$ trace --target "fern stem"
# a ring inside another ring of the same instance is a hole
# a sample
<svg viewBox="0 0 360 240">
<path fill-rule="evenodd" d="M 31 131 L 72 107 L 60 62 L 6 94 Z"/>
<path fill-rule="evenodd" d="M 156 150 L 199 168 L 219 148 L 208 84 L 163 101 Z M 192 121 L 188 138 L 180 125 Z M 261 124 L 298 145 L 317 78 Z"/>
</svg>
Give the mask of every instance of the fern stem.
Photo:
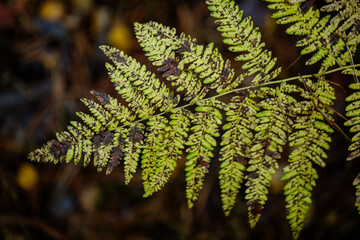
<svg viewBox="0 0 360 240">
<path fill-rule="evenodd" d="M 299 80 L 302 78 L 307 78 L 324 76 L 329 74 L 347 69 L 352 68 L 360 67 L 360 64 L 356 64 L 352 65 L 349 65 L 322 72 L 315 74 L 301 75 L 284 79 L 277 80 L 260 84 L 255 86 L 253 85 L 243 87 L 234 89 L 230 91 L 205 98 L 202 99 L 197 102 L 191 102 L 187 104 L 174 108 L 176 109 L 181 109 L 186 108 L 201 102 L 228 95 L 228 94 L 246 90 L 254 88 L 258 88 L 271 85 L 278 84 L 295 80 Z M 170 111 L 167 111 L 152 115 L 153 117 L 158 116 L 164 115 L 164 114 L 169 112 Z M 138 123 L 144 121 L 146 121 L 150 118 L 145 118 L 132 122 L 133 123 Z M 120 128 L 127 127 L 131 125 L 131 123 L 124 125 L 118 127 Z"/>
</svg>

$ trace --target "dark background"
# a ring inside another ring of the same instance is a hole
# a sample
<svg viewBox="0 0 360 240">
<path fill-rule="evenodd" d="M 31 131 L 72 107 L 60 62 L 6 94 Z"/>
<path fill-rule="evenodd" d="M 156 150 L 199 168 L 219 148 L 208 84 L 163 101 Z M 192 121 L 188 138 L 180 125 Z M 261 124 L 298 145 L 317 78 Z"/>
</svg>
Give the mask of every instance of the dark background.
<svg viewBox="0 0 360 240">
<path fill-rule="evenodd" d="M 184 32 L 195 37 L 203 44 L 213 41 L 227 59 L 235 57 L 225 49 L 204 1 L 150 0 L 113 1 L 79 0 L 64 1 L 10 0 L 0 2 L 0 239 L 125 239 L 129 240 L 168 239 L 290 239 L 291 235 L 285 215 L 285 207 L 280 178 L 281 171 L 275 175 L 270 190 L 269 199 L 256 229 L 250 230 L 247 220 L 247 207 L 242 192 L 234 209 L 229 217 L 223 216 L 216 172 L 218 165 L 214 163 L 194 209 L 188 210 L 186 201 L 183 163 L 181 163 L 164 189 L 149 198 L 144 198 L 140 175 L 136 175 L 129 185 L 125 187 L 122 167 L 116 168 L 109 177 L 92 167 L 84 168 L 72 164 L 56 165 L 30 162 L 25 156 L 55 136 L 55 132 L 64 130 L 69 121 L 77 119 L 74 112 L 86 110 L 79 100 L 83 97 L 91 98 L 89 91 L 93 89 L 116 95 L 108 78 L 104 65 L 106 60 L 98 46 L 104 44 L 116 46 L 148 66 L 152 70 L 156 70 L 146 60 L 132 32 L 133 22 L 145 22 L 152 20 L 177 28 L 177 33 Z M 328 153 L 327 168 L 318 169 L 319 179 L 313 193 L 313 202 L 300 239 L 360 239 L 360 218 L 354 206 L 355 192 L 352 182 L 360 168 L 358 159 L 346 163 L 347 143 L 338 133 L 334 133 L 332 148 Z M 282 78 L 315 72 L 318 66 L 304 67 L 307 56 L 298 59 L 300 51 L 294 47 L 297 37 L 288 36 L 284 33 L 285 27 L 279 27 L 269 18 L 270 13 L 262 1 L 240 1 L 240 7 L 245 10 L 245 14 L 252 16 L 256 25 L 260 27 L 266 45 L 278 59 L 278 65 L 283 67 Z M 338 100 L 333 108 L 342 113 L 344 108 L 342 101 L 346 93 L 343 88 L 336 87 Z M 335 74 L 328 78 L 343 85 L 344 80 Z M 280 165 L 286 165 L 286 159 L 282 159 Z"/>
</svg>

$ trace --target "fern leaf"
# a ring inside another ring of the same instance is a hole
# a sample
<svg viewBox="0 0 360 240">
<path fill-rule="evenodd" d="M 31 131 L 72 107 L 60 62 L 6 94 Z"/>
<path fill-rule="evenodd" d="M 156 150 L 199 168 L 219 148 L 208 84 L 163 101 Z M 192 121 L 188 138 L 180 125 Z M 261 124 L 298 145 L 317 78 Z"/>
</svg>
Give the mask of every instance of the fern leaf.
<svg viewBox="0 0 360 240">
<path fill-rule="evenodd" d="M 247 186 L 245 199 L 248 200 L 248 208 L 249 222 L 252 229 L 259 220 L 263 208 L 267 200 L 268 188 L 273 175 L 279 167 L 277 161 L 281 157 L 282 147 L 287 143 L 287 133 L 290 132 L 292 121 L 290 117 L 293 113 L 291 108 L 297 101 L 287 94 L 300 91 L 296 86 L 283 83 L 281 87 L 273 88 L 263 88 L 260 90 L 268 96 L 257 105 L 264 109 L 255 115 L 257 118 L 255 130 L 257 132 L 254 137 L 253 144 L 250 149 L 250 159 L 247 169 L 249 173 L 246 177 L 247 181 L 245 185 Z"/>
<path fill-rule="evenodd" d="M 28 155 L 29 159 L 33 161 L 44 162 L 51 162 L 55 164 L 59 162 L 64 162 L 68 163 L 73 159 L 76 164 L 80 161 L 81 157 L 84 159 L 84 166 L 87 166 L 90 160 L 93 151 L 92 146 L 91 140 L 84 137 L 77 131 L 73 128 L 69 128 L 69 132 L 65 131 L 56 134 L 57 138 L 52 140 L 45 144 L 40 148 L 32 152 Z"/>
<path fill-rule="evenodd" d="M 75 121 L 71 121 L 71 126 L 68 126 L 69 131 L 70 131 L 69 127 L 72 128 L 76 129 L 78 133 L 85 137 L 85 138 L 90 139 L 94 134 L 92 130 L 85 125 L 80 123 L 80 122 Z M 78 136 L 76 134 L 72 134 L 76 137 Z"/>
<path fill-rule="evenodd" d="M 141 149 L 143 146 L 144 130 L 145 126 L 143 124 L 139 123 L 131 123 L 125 140 L 124 147 L 124 166 L 125 180 L 125 184 L 128 184 L 132 178 L 134 173 L 135 173 L 137 168 L 141 151 Z"/>
<path fill-rule="evenodd" d="M 93 152 L 94 160 L 94 166 L 97 167 L 98 171 L 101 171 L 107 164 L 110 157 L 110 154 L 113 147 L 113 138 L 114 134 L 112 132 L 108 131 L 95 135 L 92 140 L 93 144 L 93 148 L 94 154 Z"/>
<path fill-rule="evenodd" d="M 342 71 L 342 74 L 346 74 L 355 76 L 356 77 L 360 76 L 360 70 L 358 69 L 346 69 Z"/>
<path fill-rule="evenodd" d="M 318 72 L 323 72 L 336 64 L 343 66 L 347 64 L 351 61 L 351 56 L 356 52 L 356 46 L 360 43 L 359 32 L 357 28 L 360 18 L 358 13 L 360 9 L 358 2 L 354 0 L 348 1 L 340 1 L 330 0 L 330 4 L 323 6 L 320 10 L 324 12 L 333 12 L 335 16 L 327 15 L 321 18 L 319 9 L 316 9 L 316 3 L 310 1 L 304 3 L 281 0 L 277 1 L 269 0 L 265 1 L 272 3 L 267 7 L 278 11 L 272 15 L 274 18 L 278 18 L 277 23 L 280 24 L 294 23 L 287 30 L 287 34 L 302 35 L 307 36 L 298 42 L 297 46 L 305 48 L 300 53 L 304 55 L 315 52 L 311 58 L 305 64 L 311 65 L 321 61 L 322 66 Z"/>
<path fill-rule="evenodd" d="M 142 176 L 145 193 L 145 197 L 151 195 L 155 187 L 159 188 L 163 187 L 156 184 L 151 184 L 156 181 L 151 180 L 156 177 L 157 177 L 154 173 L 159 162 L 163 162 L 166 155 L 165 151 L 164 136 L 166 126 L 167 122 L 167 119 L 161 116 L 150 117 L 147 123 L 148 127 L 147 129 L 148 133 L 145 135 L 145 139 L 144 144 L 142 151 L 142 157 L 141 166 L 143 170 L 142 172 Z"/>
<path fill-rule="evenodd" d="M 68 126 L 68 130 L 73 136 L 76 140 L 75 140 L 73 145 L 74 149 L 74 152 L 72 158 L 67 160 L 69 161 L 73 160 L 75 164 L 78 164 L 80 161 L 82 156 L 83 146 L 83 142 L 86 141 L 85 137 L 75 128 L 72 126 Z"/>
<path fill-rule="evenodd" d="M 164 139 L 154 145 L 157 145 L 153 147 L 145 145 L 142 158 L 144 162 L 149 162 L 149 154 L 145 154 L 148 152 L 150 153 L 155 152 L 155 155 L 159 155 L 152 160 L 152 166 L 143 166 L 143 176 L 145 192 L 144 197 L 149 196 L 158 191 L 166 184 L 175 168 L 182 155 L 185 143 L 185 139 L 188 135 L 190 121 L 188 117 L 189 113 L 187 109 L 175 109 L 170 117 L 171 120 L 167 126 L 163 124 L 155 124 L 154 120 L 150 119 L 150 124 L 157 128 L 161 125 L 163 133 L 162 138 Z M 148 141 L 149 137 L 145 140 Z"/>
<path fill-rule="evenodd" d="M 124 155 L 125 141 L 127 134 L 128 131 L 122 128 L 117 128 L 114 130 L 113 143 L 113 148 L 111 149 L 110 158 L 107 164 L 106 175 L 108 175 L 112 172 L 114 168 L 118 166 L 123 159 Z"/>
<path fill-rule="evenodd" d="M 271 51 L 264 50 L 265 43 L 261 42 L 261 34 L 258 28 L 254 28 L 250 17 L 242 19 L 243 11 L 239 10 L 238 6 L 233 1 L 227 0 L 207 0 L 208 7 L 211 12 L 211 16 L 218 19 L 214 22 L 220 25 L 217 30 L 221 32 L 224 38 L 223 43 L 230 45 L 229 50 L 235 52 L 241 52 L 241 54 L 234 59 L 238 61 L 248 61 L 241 67 L 244 69 L 248 69 L 246 75 L 250 76 L 256 74 L 252 80 L 254 84 L 258 84 L 262 82 L 267 82 L 275 78 L 280 73 L 281 69 L 272 70 L 276 62 L 276 58 L 271 58 Z"/>
<path fill-rule="evenodd" d="M 299 113 L 293 125 L 294 130 L 289 137 L 289 146 L 293 148 L 288 160 L 289 164 L 283 170 L 284 174 L 281 180 L 289 180 L 284 187 L 284 194 L 286 197 L 286 207 L 288 211 L 287 217 L 293 234 L 293 238 L 297 239 L 303 227 L 311 202 L 311 194 L 312 190 L 315 185 L 315 181 L 318 177 L 317 173 L 313 165 L 314 163 L 324 168 L 325 164 L 324 159 L 328 158 L 324 150 L 329 150 L 330 147 L 328 143 L 332 140 L 329 135 L 334 130 L 323 121 L 327 121 L 332 120 L 331 116 L 332 112 L 323 103 L 321 99 L 327 98 L 327 103 L 332 103 L 331 100 L 335 98 L 333 89 L 330 84 L 320 79 L 316 84 L 308 79 L 303 80 L 307 90 L 301 94 L 306 100 L 299 102 L 299 106 L 294 110 Z"/>
<path fill-rule="evenodd" d="M 188 110 L 184 109 L 177 109 L 173 110 L 171 116 L 170 115 L 171 120 L 169 124 L 165 130 L 167 131 L 165 135 L 165 142 L 164 140 L 165 150 L 164 157 L 160 159 L 157 164 L 155 172 L 153 181 L 153 185 L 157 191 L 168 181 L 178 162 L 181 158 L 185 144 L 185 140 L 188 135 L 190 121 L 188 117 L 190 114 Z"/>
<path fill-rule="evenodd" d="M 250 98 L 246 96 L 237 96 L 232 98 L 231 102 L 228 105 L 229 110 L 226 112 L 227 118 L 226 117 L 227 122 L 222 129 L 226 131 L 222 136 L 220 155 L 219 161 L 221 162 L 219 173 L 219 183 L 221 191 L 221 197 L 223 205 L 224 214 L 228 216 L 236 201 L 236 198 L 244 178 L 247 162 L 249 158 L 249 153 L 250 147 L 253 143 L 252 140 L 253 136 L 252 131 L 255 127 L 254 123 L 256 118 L 255 115 L 258 110 L 257 104 Z"/>
<path fill-rule="evenodd" d="M 185 151 L 189 153 L 186 157 L 187 160 L 185 164 L 186 178 L 186 196 L 188 200 L 188 207 L 192 208 L 198 197 L 199 193 L 202 188 L 205 176 L 209 170 L 211 159 L 214 156 L 212 152 L 217 144 L 215 137 L 219 137 L 219 126 L 222 122 L 222 113 L 215 107 L 216 103 L 221 103 L 217 100 L 212 101 L 203 101 L 202 104 L 196 107 L 196 113 L 191 116 L 190 117 L 192 125 L 191 130 L 192 134 L 189 135 L 186 145 L 190 146 Z"/>
</svg>

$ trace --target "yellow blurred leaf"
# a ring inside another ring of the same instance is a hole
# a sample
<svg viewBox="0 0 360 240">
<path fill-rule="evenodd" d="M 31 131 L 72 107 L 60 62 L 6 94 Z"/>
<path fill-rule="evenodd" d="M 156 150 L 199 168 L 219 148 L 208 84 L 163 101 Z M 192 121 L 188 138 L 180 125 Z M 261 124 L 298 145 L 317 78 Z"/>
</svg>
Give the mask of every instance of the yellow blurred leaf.
<svg viewBox="0 0 360 240">
<path fill-rule="evenodd" d="M 120 22 L 115 22 L 109 31 L 108 36 L 108 43 L 112 46 L 117 48 L 125 52 L 129 50 L 130 50 L 132 43 L 132 37 L 131 32 L 128 26 Z"/>
<path fill-rule="evenodd" d="M 40 11 L 40 15 L 44 20 L 53 21 L 59 21 L 64 17 L 65 13 L 65 6 L 63 2 L 59 1 L 51 0 L 47 0 L 49 1 L 45 1 L 41 6 Z"/>
<path fill-rule="evenodd" d="M 18 171 L 17 178 L 17 182 L 20 187 L 26 190 L 30 190 L 38 181 L 38 174 L 36 170 L 32 165 L 25 163 L 23 163 L 20 167 Z"/>
</svg>

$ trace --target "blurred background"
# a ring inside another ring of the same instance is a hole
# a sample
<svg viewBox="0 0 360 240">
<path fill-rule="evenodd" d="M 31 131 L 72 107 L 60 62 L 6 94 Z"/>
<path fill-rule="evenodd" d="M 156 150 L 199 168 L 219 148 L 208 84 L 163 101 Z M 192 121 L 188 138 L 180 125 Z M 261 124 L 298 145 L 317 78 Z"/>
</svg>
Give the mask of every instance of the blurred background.
<svg viewBox="0 0 360 240">
<path fill-rule="evenodd" d="M 123 0 L 119 1 L 73 0 L 60 1 L 50 0 L 1 0 L 0 5 L 0 239 L 121 239 L 132 240 L 167 239 L 291 239 L 285 215 L 285 207 L 280 178 L 281 172 L 275 175 L 270 190 L 270 195 L 261 219 L 255 229 L 250 230 L 247 220 L 247 207 L 242 192 L 230 217 L 225 217 L 222 212 L 216 169 L 218 165 L 214 163 L 194 209 L 187 208 L 183 167 L 181 163 L 164 189 L 148 199 L 142 197 L 143 191 L 139 174 L 135 177 L 129 185 L 125 186 L 121 167 L 117 168 L 108 176 L 92 167 L 84 168 L 72 164 L 62 165 L 43 164 L 31 162 L 26 158 L 27 154 L 55 136 L 56 131 L 64 130 L 69 121 L 76 120 L 75 111 L 86 111 L 79 99 L 83 97 L 91 98 L 89 91 L 93 89 L 116 95 L 107 75 L 104 64 L 107 60 L 98 47 L 103 44 L 115 46 L 132 56 L 151 70 L 156 70 L 146 60 L 132 30 L 134 22 L 157 21 L 197 38 L 199 43 L 215 42 L 225 58 L 233 59 L 234 55 L 226 50 L 206 7 L 205 1 L 195 0 Z M 313 194 L 313 203 L 300 239 L 360 239 L 360 218 L 354 206 L 355 197 L 352 182 L 360 168 L 358 160 L 346 162 L 346 141 L 336 132 L 333 141 L 334 150 L 330 151 L 326 169 L 318 169 L 319 179 Z M 240 8 L 245 10 L 245 15 L 251 15 L 260 28 L 267 46 L 278 58 L 278 65 L 283 67 L 282 77 L 316 72 L 316 68 L 304 67 L 305 57 L 299 58 L 299 50 L 294 47 L 297 38 L 285 35 L 283 27 L 279 27 L 269 18 L 270 14 L 263 1 L 239 1 Z M 339 112 L 343 111 L 344 90 L 338 87 L 338 101 L 334 106 Z M 338 75 L 333 75 L 330 80 L 342 83 Z M 280 164 L 286 164 L 286 158 Z"/>
</svg>

